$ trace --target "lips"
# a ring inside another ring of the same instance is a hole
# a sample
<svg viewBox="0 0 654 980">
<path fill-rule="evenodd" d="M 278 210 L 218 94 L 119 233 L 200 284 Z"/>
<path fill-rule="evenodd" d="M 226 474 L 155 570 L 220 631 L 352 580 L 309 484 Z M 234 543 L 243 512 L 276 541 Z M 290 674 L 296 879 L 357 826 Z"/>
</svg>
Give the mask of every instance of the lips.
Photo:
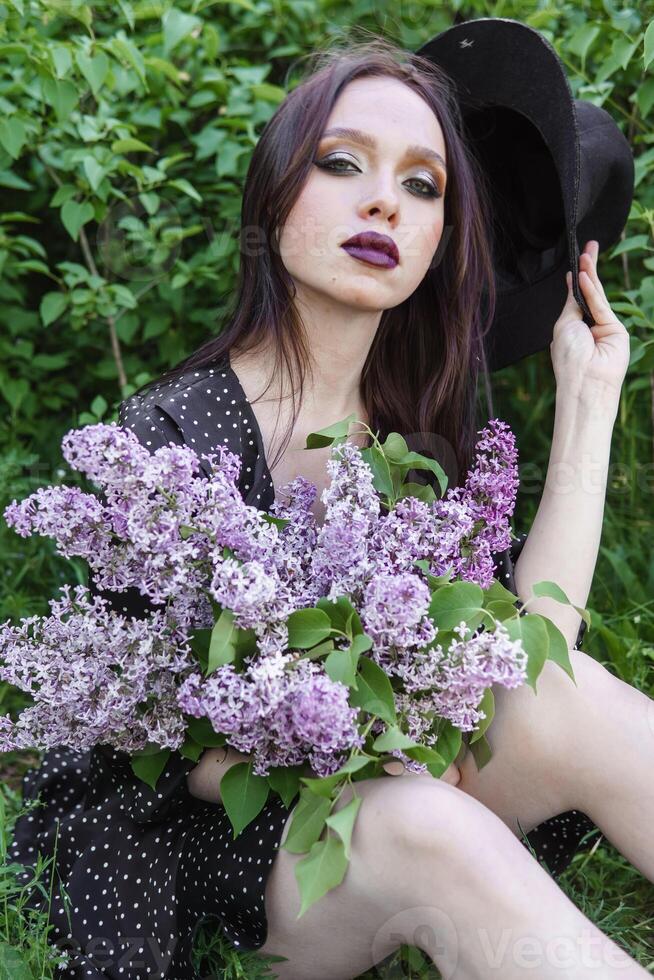
<svg viewBox="0 0 654 980">
<path fill-rule="evenodd" d="M 390 237 L 374 231 L 365 231 L 351 237 L 341 244 L 342 247 L 348 250 L 352 249 L 354 255 L 358 252 L 380 252 L 390 258 L 394 264 L 399 263 L 399 252 L 395 243 Z"/>
</svg>

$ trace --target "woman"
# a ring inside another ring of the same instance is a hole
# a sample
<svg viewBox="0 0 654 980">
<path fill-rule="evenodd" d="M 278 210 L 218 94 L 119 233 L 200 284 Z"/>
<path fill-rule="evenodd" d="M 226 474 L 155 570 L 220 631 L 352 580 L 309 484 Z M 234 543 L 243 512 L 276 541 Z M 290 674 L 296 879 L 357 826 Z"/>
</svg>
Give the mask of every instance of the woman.
<svg viewBox="0 0 654 980">
<path fill-rule="evenodd" d="M 192 978 L 189 947 L 202 916 L 217 916 L 235 945 L 285 957 L 272 971 L 284 980 L 355 978 L 405 942 L 423 949 L 446 977 L 519 977 L 538 960 L 538 978 L 588 976 L 639 977 L 648 975 L 579 911 L 521 841 L 521 834 L 549 824 L 539 857 L 560 846 L 559 866 L 569 861 L 590 818 L 645 876 L 654 881 L 649 700 L 574 647 L 569 651 L 577 685 L 556 665 L 547 661 L 535 693 L 527 686 L 509 693 L 495 687 L 496 715 L 488 733 L 494 757 L 480 772 L 465 749 L 442 780 L 410 774 L 355 783 L 361 802 L 345 880 L 298 919 L 299 899 L 295 868 L 301 857 L 278 847 L 284 843 L 293 811 L 275 799 L 235 841 L 220 801 L 220 779 L 229 766 L 248 757 L 232 750 L 207 750 L 196 765 L 174 754 L 154 793 L 136 780 L 120 754 L 99 746 L 87 759 L 51 755 L 27 785 L 29 795 L 41 789 L 54 807 L 54 771 L 63 765 L 77 795 L 59 825 L 63 877 L 78 898 L 71 930 L 66 935 L 56 907 L 51 915 L 59 934 L 82 945 L 77 965 L 61 976 Z M 244 192 L 242 262 L 237 306 L 225 329 L 177 367 L 121 404 L 120 421 L 152 451 L 172 440 L 205 452 L 220 439 L 243 456 L 239 487 L 246 501 L 267 510 L 285 483 L 300 473 L 323 489 L 329 450 L 303 451 L 307 434 L 353 412 L 382 435 L 399 430 L 418 451 L 435 449 L 455 486 L 465 479 L 475 441 L 477 373 L 493 308 L 492 270 L 481 178 L 458 132 L 456 107 L 438 70 L 415 56 L 411 70 L 382 41 L 333 55 L 281 104 L 255 148 Z M 611 429 L 629 354 L 626 332 L 610 313 L 597 274 L 594 242 L 580 258 L 581 282 L 599 326 L 587 331 L 571 294 L 555 328 L 552 357 L 558 384 L 556 445 L 564 462 L 569 440 L 608 459 Z M 400 259 L 395 264 L 342 243 L 361 232 L 377 232 Z M 586 600 L 597 551 L 590 547 L 568 592 L 578 606 Z M 519 542 L 530 561 L 519 595 L 529 595 L 529 583 L 543 577 L 536 555 L 549 546 L 540 539 Z M 553 602 L 548 612 L 573 645 L 580 622 L 568 608 Z M 140 595 L 113 596 L 118 609 L 137 615 L 149 605 Z M 497 573 L 515 591 L 511 550 L 497 556 Z M 23 823 L 16 857 L 26 860 L 36 835 Z M 562 812 L 582 817 L 566 843 L 566 827 L 548 822 Z M 135 959 L 125 960 L 124 936 L 138 936 Z M 602 520 L 589 504 L 570 521 Z M 47 842 L 53 812 L 39 830 L 39 844 Z M 417 141 L 428 149 L 419 156 L 405 152 Z M 102 935 L 110 944 L 88 948 Z M 323 517 L 318 494 L 313 513 Z"/>
</svg>

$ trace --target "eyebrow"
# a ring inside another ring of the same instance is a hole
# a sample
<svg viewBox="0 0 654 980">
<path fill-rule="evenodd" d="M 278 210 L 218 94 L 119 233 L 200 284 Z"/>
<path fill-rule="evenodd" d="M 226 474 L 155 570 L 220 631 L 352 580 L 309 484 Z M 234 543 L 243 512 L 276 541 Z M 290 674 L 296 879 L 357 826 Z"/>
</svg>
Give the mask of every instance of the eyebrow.
<svg viewBox="0 0 654 980">
<path fill-rule="evenodd" d="M 373 136 L 361 130 L 345 127 L 333 127 L 323 132 L 322 138 L 334 136 L 347 139 L 373 149 L 377 148 L 377 142 Z M 442 156 L 433 149 L 415 144 L 408 146 L 405 152 L 405 158 L 415 160 L 420 159 L 437 163 L 447 172 L 446 164 Z"/>
</svg>

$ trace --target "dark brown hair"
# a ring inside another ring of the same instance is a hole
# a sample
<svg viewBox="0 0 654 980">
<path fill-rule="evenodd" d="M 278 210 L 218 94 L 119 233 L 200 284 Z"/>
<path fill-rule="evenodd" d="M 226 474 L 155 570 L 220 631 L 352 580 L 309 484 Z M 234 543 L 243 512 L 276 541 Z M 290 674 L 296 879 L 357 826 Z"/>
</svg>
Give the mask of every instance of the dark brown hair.
<svg viewBox="0 0 654 980">
<path fill-rule="evenodd" d="M 374 35 L 372 40 L 341 42 L 309 55 L 310 68 L 304 79 L 287 95 L 263 129 L 251 157 L 244 188 L 241 213 L 241 234 L 255 228 L 263 245 L 253 251 L 242 247 L 234 310 L 218 336 L 212 337 L 181 363 L 161 376 L 158 382 L 176 379 L 185 371 L 218 362 L 231 347 L 240 352 L 273 342 L 277 370 L 283 357 L 290 377 L 298 376 L 302 395 L 305 372 L 311 368 L 302 322 L 293 304 L 294 285 L 273 245 L 309 175 L 327 119 L 340 93 L 351 80 L 367 76 L 386 76 L 402 81 L 431 107 L 444 133 L 448 167 L 443 236 L 428 271 L 412 295 L 395 308 L 384 310 L 361 374 L 361 399 L 373 429 L 382 440 L 393 430 L 402 433 L 411 448 L 439 459 L 448 474 L 450 486 L 462 483 L 473 460 L 477 426 L 476 403 L 480 369 L 487 375 L 483 338 L 492 323 L 495 305 L 494 279 L 489 235 L 490 215 L 484 175 L 465 139 L 458 104 L 447 76 L 432 62 Z M 277 457 L 288 444 L 297 412 Z"/>
</svg>

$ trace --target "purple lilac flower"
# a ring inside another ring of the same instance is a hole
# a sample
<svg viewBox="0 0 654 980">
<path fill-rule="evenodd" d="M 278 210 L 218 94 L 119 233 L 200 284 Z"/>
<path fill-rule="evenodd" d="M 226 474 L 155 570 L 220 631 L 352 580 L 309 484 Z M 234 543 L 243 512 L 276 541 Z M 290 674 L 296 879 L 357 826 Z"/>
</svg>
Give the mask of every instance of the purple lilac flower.
<svg viewBox="0 0 654 980">
<path fill-rule="evenodd" d="M 23 711 L 15 724 L 5 715 L 2 721 L 2 751 L 30 746 L 45 749 L 62 744 L 81 752 L 105 741 L 125 751 L 136 751 L 152 740 L 175 749 L 184 741 L 184 726 L 175 705 L 178 682 L 195 667 L 187 645 L 171 641 L 166 615 L 156 610 L 148 620 L 130 619 L 108 610 L 106 601 L 98 596 L 91 598 L 84 587 L 62 586 L 63 599 L 50 601 L 51 616 L 25 618 L 17 628 L 4 623 L 0 631 L 0 678 L 31 695 L 35 703 Z M 150 715 L 143 713 L 142 706 L 151 698 L 157 705 Z"/>
<path fill-rule="evenodd" d="M 433 552 L 436 538 L 434 517 L 430 505 L 418 498 L 409 496 L 400 498 L 393 509 L 383 519 L 378 521 L 372 530 L 369 547 L 379 569 L 391 573 L 414 572 L 414 560 L 429 557 Z"/>
<path fill-rule="evenodd" d="M 362 624 L 367 635 L 372 638 L 374 645 L 370 655 L 382 667 L 390 666 L 395 658 L 392 653 L 399 648 L 409 648 L 413 651 L 422 648 L 434 640 L 437 631 L 428 615 L 431 593 L 428 587 L 417 574 L 405 573 L 379 573 L 367 583 L 360 613 Z"/>
<path fill-rule="evenodd" d="M 205 679 L 195 674 L 183 682 L 178 695 L 178 703 L 183 710 L 196 717 L 207 716 L 215 730 L 225 734 L 230 745 L 239 751 L 253 755 L 253 773 L 267 776 L 271 766 L 290 766 L 303 764 L 307 759 L 316 775 L 327 775 L 339 768 L 351 747 L 362 747 L 363 741 L 356 724 L 358 709 L 348 706 L 348 687 L 330 679 L 319 665 L 306 659 L 298 660 L 288 669 L 293 657 L 275 654 L 250 665 L 244 674 L 237 673 L 232 664 L 223 665 Z"/>
<path fill-rule="evenodd" d="M 513 435 L 503 421 L 495 419 L 482 432 L 478 443 L 474 466 L 469 470 L 464 486 L 449 489 L 443 498 L 428 504 L 414 497 L 400 498 L 391 513 L 373 527 L 368 543 L 369 553 L 378 570 L 398 572 L 413 571 L 416 559 L 428 559 L 432 575 L 444 575 L 449 569 L 453 578 L 476 582 L 483 588 L 489 588 L 494 572 L 492 551 L 507 548 L 510 542 L 508 518 L 512 513 L 518 484 L 515 442 Z"/>
<path fill-rule="evenodd" d="M 253 560 L 239 564 L 235 559 L 227 558 L 216 566 L 210 587 L 211 593 L 217 602 L 233 611 L 235 625 L 242 628 L 253 628 L 261 622 L 263 608 L 274 598 L 276 582 L 267 572 L 260 562 Z"/>
<path fill-rule="evenodd" d="M 107 613 L 99 596 L 92 604 L 80 591 L 56 605 L 49 620 L 27 619 L 17 628 L 0 626 L 3 678 L 32 694 L 36 703 L 15 722 L 0 716 L 0 734 L 3 746 L 68 745 L 77 748 L 104 741 L 131 752 L 151 742 L 176 748 L 183 743 L 185 727 L 182 714 L 207 718 L 239 751 L 255 753 L 258 774 L 266 774 L 271 765 L 294 765 L 309 759 L 315 772 L 325 776 L 341 765 L 347 751 L 361 743 L 346 686 L 332 682 L 320 664 L 288 651 L 287 615 L 324 597 L 349 596 L 374 644 L 369 655 L 405 685 L 396 697 L 413 737 L 431 744 L 434 714 L 448 718 L 464 730 L 482 717 L 475 709 L 485 688 L 495 682 L 510 686 L 524 682 L 519 646 L 509 644 L 500 631 L 452 645 L 446 653 L 432 645 L 437 631 L 428 614 L 430 591 L 414 561 L 426 558 L 434 575 L 446 571 L 488 587 L 492 573 L 491 548 L 504 547 L 517 484 L 513 437 L 502 422 L 494 419 L 478 444 L 478 453 L 465 485 L 430 505 L 411 497 L 401 499 L 389 516 L 382 516 L 370 469 L 356 445 L 337 444 L 327 465 L 333 481 L 320 497 L 326 505 L 325 523 L 318 529 L 311 508 L 317 488 L 300 476 L 288 485 L 287 501 L 273 503 L 272 513 L 289 521 L 280 529 L 255 508 L 245 504 L 236 485 L 242 461 L 224 446 L 205 456 L 212 468 L 209 480 L 199 477 L 199 461 L 191 447 L 166 446 L 150 454 L 132 432 L 112 425 L 89 426 L 64 438 L 65 459 L 103 487 L 103 500 L 71 488 L 48 488 L 4 510 L 19 534 L 44 533 L 54 537 L 62 554 L 86 557 L 100 587 L 118 591 L 135 586 L 164 608 L 145 620 L 133 620 Z M 236 627 L 255 629 L 258 650 L 238 673 L 230 663 L 204 678 L 187 645 L 189 630 L 213 626 L 211 599 L 234 611 Z"/>
<path fill-rule="evenodd" d="M 312 557 L 310 573 L 317 583 L 321 594 L 333 599 L 346 594 L 356 598 L 360 595 L 362 583 L 376 567 L 370 553 L 369 536 L 380 516 L 380 500 L 374 488 L 372 470 L 362 456 L 359 448 L 351 443 L 343 442 L 333 447 L 332 458 L 326 463 L 332 482 L 322 493 L 321 498 L 326 507 L 325 516 Z"/>
<path fill-rule="evenodd" d="M 467 475 L 464 487 L 458 487 L 448 491 L 445 501 L 434 501 L 433 508 L 436 516 L 447 518 L 450 504 L 459 503 L 467 510 L 469 522 L 478 528 L 472 538 L 469 556 L 463 556 L 455 564 L 455 574 L 465 580 L 475 581 L 483 588 L 489 588 L 493 575 L 491 552 L 508 548 L 511 540 L 508 518 L 513 512 L 519 483 L 515 437 L 507 425 L 502 420 L 492 419 L 481 433 L 481 437 L 476 444 L 475 464 Z"/>
<path fill-rule="evenodd" d="M 403 721 L 402 729 L 419 744 L 435 747 L 438 740 L 437 727 L 434 723 L 435 718 L 446 719 L 462 731 L 474 731 L 487 714 L 478 707 L 486 689 L 495 683 L 510 689 L 520 686 L 526 681 L 527 656 L 521 643 L 510 639 L 506 630 L 500 622 L 495 632 L 484 632 L 464 641 L 452 640 L 446 652 L 440 644 L 430 649 L 416 652 L 411 661 L 395 667 L 395 672 L 404 680 L 404 691 L 395 693 L 396 708 Z M 391 754 L 402 760 L 408 771 L 419 773 L 427 771 L 427 765 L 411 759 L 401 750 L 391 750 Z M 373 728 L 374 734 L 381 734 L 386 727 L 379 721 Z M 463 622 L 458 630 L 463 634 L 465 626 Z"/>
<path fill-rule="evenodd" d="M 194 475 L 200 472 L 198 458 L 190 447 L 166 446 L 150 454 L 132 432 L 110 424 L 69 431 L 63 442 L 68 463 L 104 485 L 104 505 L 94 496 L 69 487 L 48 488 L 6 508 L 5 517 L 21 534 L 44 533 L 54 537 L 62 554 L 84 556 L 95 573 L 96 587 L 119 592 L 134 586 L 155 603 L 170 601 L 181 624 L 204 622 L 210 609 L 205 598 L 207 573 L 212 568 L 219 574 L 225 547 L 231 550 L 239 561 L 258 560 L 276 583 L 278 567 L 284 574 L 270 611 L 274 626 L 296 608 L 306 605 L 306 595 L 294 596 L 284 584 L 298 564 L 290 546 L 301 541 L 300 536 L 285 538 L 285 547 L 281 549 L 278 531 L 257 508 L 245 504 L 233 481 L 239 472 L 240 459 L 224 447 L 207 456 L 217 467 L 209 480 Z M 196 532 L 185 538 L 181 533 L 183 527 L 194 527 Z"/>
</svg>

